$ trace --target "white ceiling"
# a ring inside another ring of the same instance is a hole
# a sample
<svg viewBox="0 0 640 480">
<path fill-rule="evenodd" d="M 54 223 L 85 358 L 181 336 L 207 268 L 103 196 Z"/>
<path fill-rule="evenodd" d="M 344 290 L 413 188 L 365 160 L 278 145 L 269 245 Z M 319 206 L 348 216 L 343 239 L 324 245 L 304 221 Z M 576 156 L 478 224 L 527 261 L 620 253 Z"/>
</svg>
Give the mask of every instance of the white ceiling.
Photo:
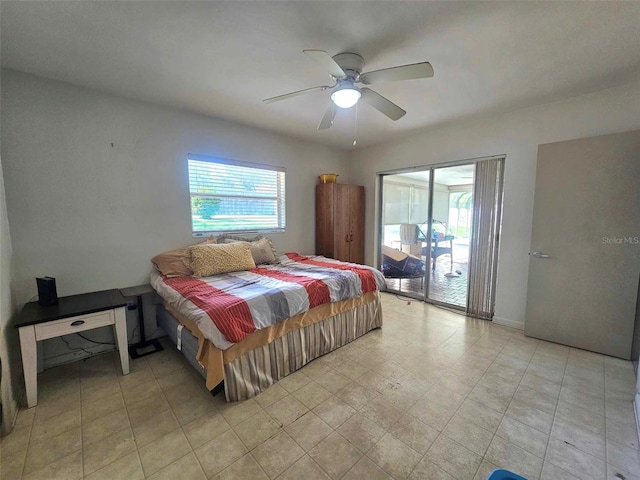
<svg viewBox="0 0 640 480">
<path fill-rule="evenodd" d="M 357 122 L 358 148 L 402 137 L 419 129 L 475 115 L 512 110 L 627 83 L 640 78 L 640 2 L 315 2 L 259 2 L 43 1 L 0 1 L 2 66 L 134 98 L 177 107 L 347 149 L 351 148 L 354 132 L 353 109 L 339 112 L 332 129 L 320 132 L 315 129 L 329 102 L 329 92 L 319 92 L 269 105 L 262 104 L 261 99 L 328 82 L 325 72 L 302 53 L 302 49 L 321 49 L 333 54 L 346 51 L 357 52 L 366 59 L 365 71 L 429 60 L 435 69 L 435 78 L 375 85 L 374 89 L 407 110 L 407 115 L 395 123 L 363 103 L 359 108 Z"/>
</svg>

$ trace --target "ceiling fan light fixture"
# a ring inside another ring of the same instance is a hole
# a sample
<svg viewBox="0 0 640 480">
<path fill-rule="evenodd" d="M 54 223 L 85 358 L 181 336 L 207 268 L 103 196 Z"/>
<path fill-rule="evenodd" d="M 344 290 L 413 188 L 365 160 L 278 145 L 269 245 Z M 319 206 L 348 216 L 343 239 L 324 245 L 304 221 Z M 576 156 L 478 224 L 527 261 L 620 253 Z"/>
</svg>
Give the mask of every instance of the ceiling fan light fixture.
<svg viewBox="0 0 640 480">
<path fill-rule="evenodd" d="M 359 88 L 355 86 L 350 82 L 342 82 L 331 95 L 331 99 L 335 104 L 337 106 L 341 108 L 348 108 L 353 107 L 357 103 L 361 96 L 361 92 Z"/>
</svg>

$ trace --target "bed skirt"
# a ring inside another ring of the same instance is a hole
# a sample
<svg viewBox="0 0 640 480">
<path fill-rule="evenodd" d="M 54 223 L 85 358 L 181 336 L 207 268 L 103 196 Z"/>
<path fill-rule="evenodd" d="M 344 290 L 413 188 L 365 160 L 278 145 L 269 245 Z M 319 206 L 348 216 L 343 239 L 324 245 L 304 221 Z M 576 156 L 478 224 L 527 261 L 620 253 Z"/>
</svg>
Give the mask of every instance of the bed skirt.
<svg viewBox="0 0 640 480">
<path fill-rule="evenodd" d="M 379 295 L 375 294 L 372 300 L 344 311 L 340 311 L 328 317 L 297 329 L 288 331 L 264 345 L 260 345 L 238 355 L 229 355 L 224 364 L 224 377 L 225 395 L 228 402 L 240 401 L 253 397 L 286 376 L 301 368 L 309 362 L 350 342 L 372 330 L 382 326 L 382 312 Z M 163 308 L 158 309 L 158 323 L 174 343 L 179 344 L 183 354 L 200 374 L 207 378 L 207 372 L 196 358 L 198 339 L 186 328 L 182 328 L 174 315 Z M 179 341 L 177 335 L 181 337 Z"/>
</svg>

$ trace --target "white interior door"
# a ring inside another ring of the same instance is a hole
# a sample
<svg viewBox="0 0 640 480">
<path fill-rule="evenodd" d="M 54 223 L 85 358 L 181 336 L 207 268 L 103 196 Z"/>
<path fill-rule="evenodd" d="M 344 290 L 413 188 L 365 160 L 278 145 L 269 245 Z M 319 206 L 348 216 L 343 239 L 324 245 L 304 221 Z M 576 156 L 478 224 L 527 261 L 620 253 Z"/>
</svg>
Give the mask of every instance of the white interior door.
<svg viewBox="0 0 640 480">
<path fill-rule="evenodd" d="M 529 273 L 525 333 L 530 336 L 630 360 L 640 265 L 640 131 L 630 132 L 549 144 L 539 146 Z"/>
</svg>

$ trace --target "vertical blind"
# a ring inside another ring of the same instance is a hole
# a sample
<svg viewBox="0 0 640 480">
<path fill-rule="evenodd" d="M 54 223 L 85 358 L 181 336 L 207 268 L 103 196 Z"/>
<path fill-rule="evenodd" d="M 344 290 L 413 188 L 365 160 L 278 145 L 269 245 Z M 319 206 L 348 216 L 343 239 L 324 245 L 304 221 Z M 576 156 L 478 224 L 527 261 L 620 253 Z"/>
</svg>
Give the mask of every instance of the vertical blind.
<svg viewBox="0 0 640 480">
<path fill-rule="evenodd" d="M 497 267 L 497 260 L 502 198 L 502 176 L 504 158 L 499 158 L 477 162 L 475 170 L 475 182 L 473 194 L 473 228 L 470 247 L 467 305 L 467 314 L 479 318 L 492 319 L 494 312 L 494 303 Z"/>
<path fill-rule="evenodd" d="M 213 158 L 190 154 L 188 158 L 189 187 L 191 203 L 192 231 L 195 235 L 213 232 L 236 232 L 259 231 L 281 232 L 285 230 L 286 224 L 285 199 L 285 169 L 281 167 L 248 163 L 224 159 Z"/>
</svg>

